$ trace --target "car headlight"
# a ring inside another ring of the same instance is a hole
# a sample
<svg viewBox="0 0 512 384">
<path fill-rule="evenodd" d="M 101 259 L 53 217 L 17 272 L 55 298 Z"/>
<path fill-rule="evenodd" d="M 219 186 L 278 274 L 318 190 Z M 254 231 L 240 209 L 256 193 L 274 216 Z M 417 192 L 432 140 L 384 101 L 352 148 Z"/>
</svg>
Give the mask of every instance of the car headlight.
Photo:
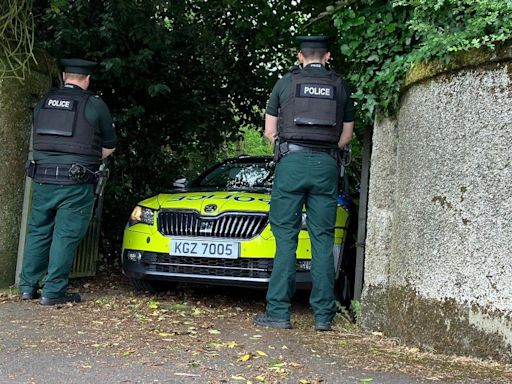
<svg viewBox="0 0 512 384">
<path fill-rule="evenodd" d="M 145 207 L 137 206 L 136 206 L 132 212 L 130 216 L 129 225 L 133 225 L 138 223 L 142 223 L 150 225 L 154 225 L 154 211 L 151 209 Z"/>
<path fill-rule="evenodd" d="M 301 230 L 307 230 L 307 215 L 306 213 L 302 213 L 302 217 Z"/>
</svg>

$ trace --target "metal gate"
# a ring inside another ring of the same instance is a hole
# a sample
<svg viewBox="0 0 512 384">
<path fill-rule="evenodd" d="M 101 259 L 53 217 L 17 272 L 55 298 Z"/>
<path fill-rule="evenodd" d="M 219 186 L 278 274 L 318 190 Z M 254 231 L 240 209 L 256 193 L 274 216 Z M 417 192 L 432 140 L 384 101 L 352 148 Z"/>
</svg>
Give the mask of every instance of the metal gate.
<svg viewBox="0 0 512 384">
<path fill-rule="evenodd" d="M 100 229 L 103 204 L 103 196 L 98 196 L 96 202 L 94 213 L 85 236 L 78 248 L 75 257 L 72 270 L 70 274 L 70 278 L 95 276 L 97 263 L 99 256 L 99 249 Z M 31 207 L 32 195 L 32 181 L 27 176 L 25 184 L 24 199 L 23 205 L 22 222 L 20 228 L 20 237 L 19 241 L 17 267 L 15 279 L 16 285 L 19 283 L 19 274 L 21 271 L 29 215 Z"/>
<path fill-rule="evenodd" d="M 100 233 L 101 217 L 103 205 L 103 196 L 99 196 L 97 199 L 93 217 L 92 218 L 85 236 L 81 242 L 76 252 L 72 270 L 70 278 L 95 276 L 97 263 L 99 256 L 99 245 Z"/>
</svg>

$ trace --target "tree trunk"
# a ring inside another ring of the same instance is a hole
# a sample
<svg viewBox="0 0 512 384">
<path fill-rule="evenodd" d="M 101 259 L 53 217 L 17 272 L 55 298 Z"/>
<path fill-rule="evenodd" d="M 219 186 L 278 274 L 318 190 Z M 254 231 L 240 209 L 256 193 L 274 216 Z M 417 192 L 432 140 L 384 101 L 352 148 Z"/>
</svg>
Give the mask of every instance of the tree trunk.
<svg viewBox="0 0 512 384">
<path fill-rule="evenodd" d="M 30 74 L 22 81 L 15 79 L 0 79 L 0 218 L 0 287 L 6 287 L 14 283 L 22 208 L 25 179 L 24 172 L 24 165 L 27 159 L 29 147 L 32 108 L 45 91 L 51 86 L 51 73 L 54 73 L 54 64 L 48 65 L 48 58 L 42 54 L 38 54 L 38 65 L 34 65 Z"/>
</svg>

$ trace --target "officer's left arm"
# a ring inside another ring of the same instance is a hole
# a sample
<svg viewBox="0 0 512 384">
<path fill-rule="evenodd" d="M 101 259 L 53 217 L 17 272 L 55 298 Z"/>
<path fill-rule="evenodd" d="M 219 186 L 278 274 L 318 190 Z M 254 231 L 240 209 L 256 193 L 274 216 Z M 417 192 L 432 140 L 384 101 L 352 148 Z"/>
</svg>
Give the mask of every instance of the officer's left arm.
<svg viewBox="0 0 512 384">
<path fill-rule="evenodd" d="M 354 101 L 351 95 L 351 87 L 346 81 L 342 80 L 343 87 L 344 93 L 344 99 L 345 101 L 343 107 L 343 130 L 338 143 L 339 148 L 343 148 L 345 145 L 349 144 L 352 138 L 353 133 L 354 129 L 355 111 Z"/>
<path fill-rule="evenodd" d="M 350 122 L 344 122 L 343 125 L 343 130 L 340 139 L 338 143 L 338 147 L 342 149 L 345 145 L 349 144 L 352 138 L 354 127 L 354 121 Z"/>
<path fill-rule="evenodd" d="M 278 117 L 276 116 L 271 115 L 267 113 L 265 116 L 265 131 L 264 133 L 266 137 L 270 142 L 272 144 L 274 144 L 275 139 L 277 135 L 277 133 Z"/>
<path fill-rule="evenodd" d="M 112 155 L 113 151 L 114 153 L 115 148 L 103 148 L 102 146 L 102 159 L 104 159 L 111 155 Z"/>
</svg>

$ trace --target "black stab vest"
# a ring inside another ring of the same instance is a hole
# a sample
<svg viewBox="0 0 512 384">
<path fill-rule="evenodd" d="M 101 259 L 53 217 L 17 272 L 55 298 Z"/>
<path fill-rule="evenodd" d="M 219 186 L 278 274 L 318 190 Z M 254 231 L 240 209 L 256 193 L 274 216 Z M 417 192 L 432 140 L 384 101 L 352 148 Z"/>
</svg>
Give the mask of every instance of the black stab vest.
<svg viewBox="0 0 512 384">
<path fill-rule="evenodd" d="M 85 107 L 88 100 L 92 93 L 83 90 L 79 92 L 73 89 L 64 88 L 52 90 L 44 96 L 42 107 L 39 111 L 33 125 L 33 146 L 34 150 L 96 156 L 101 157 L 102 152 L 101 145 L 101 140 L 95 127 L 88 122 L 85 116 Z"/>
<path fill-rule="evenodd" d="M 279 114 L 278 135 L 282 142 L 290 142 L 315 147 L 336 148 L 343 129 L 343 105 L 347 96 L 340 77 L 333 71 L 329 71 L 322 75 L 312 75 L 296 66 L 291 68 L 292 85 L 289 98 L 280 109 Z"/>
</svg>

